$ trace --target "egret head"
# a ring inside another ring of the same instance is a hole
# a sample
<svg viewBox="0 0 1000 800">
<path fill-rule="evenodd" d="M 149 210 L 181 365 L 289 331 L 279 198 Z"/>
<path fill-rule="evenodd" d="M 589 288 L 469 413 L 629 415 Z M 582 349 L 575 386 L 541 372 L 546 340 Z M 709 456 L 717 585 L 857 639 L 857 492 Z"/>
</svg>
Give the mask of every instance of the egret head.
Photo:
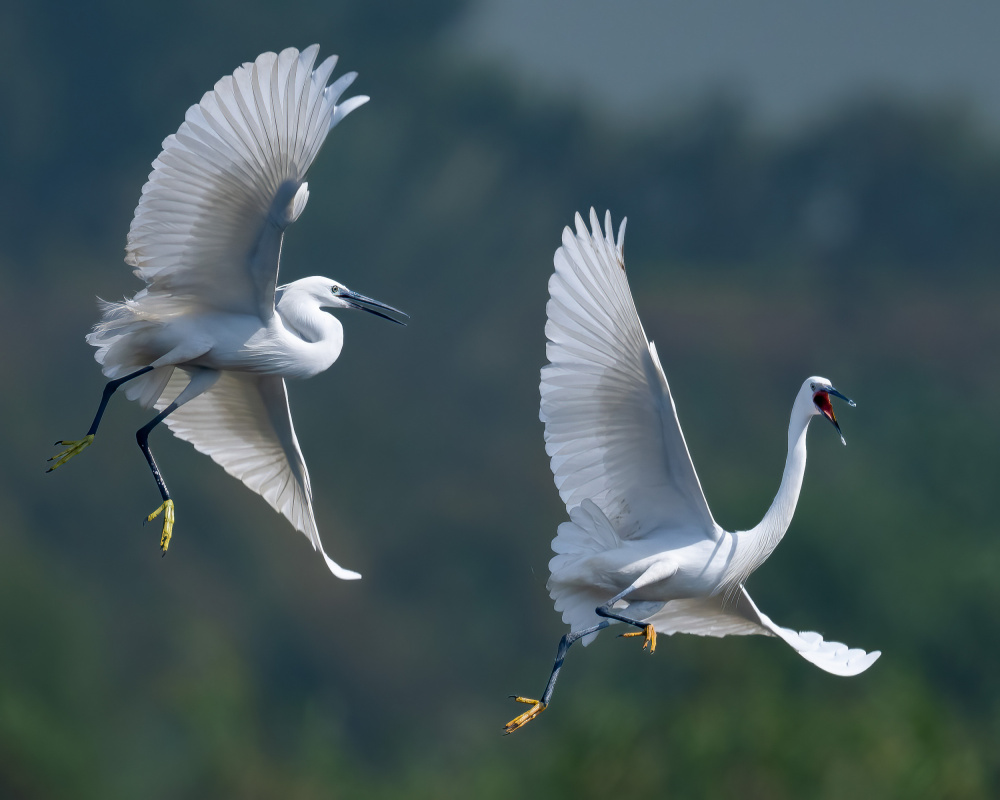
<svg viewBox="0 0 1000 800">
<path fill-rule="evenodd" d="M 816 375 L 806 380 L 800 392 L 800 399 L 807 403 L 810 414 L 825 416 L 834 426 L 840 435 L 842 443 L 846 443 L 835 415 L 830 398 L 832 395 L 846 401 L 852 408 L 857 404 L 835 389 L 828 379 Z"/>
<path fill-rule="evenodd" d="M 408 319 L 407 314 L 393 307 L 353 291 L 337 281 L 323 277 L 314 277 L 294 281 L 295 285 L 304 289 L 323 308 L 343 308 L 360 309 L 395 323 L 404 325 L 407 323 L 382 312 L 389 311 Z"/>
</svg>

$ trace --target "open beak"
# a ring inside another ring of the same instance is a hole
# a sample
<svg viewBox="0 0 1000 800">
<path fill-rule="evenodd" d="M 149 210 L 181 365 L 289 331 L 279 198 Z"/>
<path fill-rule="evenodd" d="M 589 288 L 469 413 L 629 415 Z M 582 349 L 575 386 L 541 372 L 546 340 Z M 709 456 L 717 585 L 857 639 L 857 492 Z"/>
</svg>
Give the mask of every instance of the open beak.
<svg viewBox="0 0 1000 800">
<path fill-rule="evenodd" d="M 393 307 L 353 291 L 345 289 L 344 291 L 340 292 L 339 296 L 345 300 L 346 304 L 350 307 L 366 311 L 389 321 L 406 326 L 405 322 L 388 315 L 379 309 L 392 312 L 408 319 L 409 318 L 407 314 Z"/>
<path fill-rule="evenodd" d="M 856 403 L 835 389 L 831 386 L 823 390 L 817 391 L 814 395 L 814 403 L 820 411 L 834 426 L 837 430 L 843 444 L 846 445 L 846 440 L 843 435 L 832 406 L 830 399 L 830 395 L 838 397 L 847 402 L 851 407 L 855 407 Z"/>
</svg>

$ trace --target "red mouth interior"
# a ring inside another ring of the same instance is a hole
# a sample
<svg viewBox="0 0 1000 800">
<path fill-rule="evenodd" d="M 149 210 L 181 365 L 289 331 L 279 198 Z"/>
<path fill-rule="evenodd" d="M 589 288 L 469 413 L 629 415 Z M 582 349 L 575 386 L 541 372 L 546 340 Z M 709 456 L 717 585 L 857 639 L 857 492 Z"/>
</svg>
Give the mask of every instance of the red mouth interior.
<svg viewBox="0 0 1000 800">
<path fill-rule="evenodd" d="M 814 403 L 827 418 L 832 422 L 836 421 L 829 395 L 826 392 L 820 391 L 814 394 Z"/>
</svg>

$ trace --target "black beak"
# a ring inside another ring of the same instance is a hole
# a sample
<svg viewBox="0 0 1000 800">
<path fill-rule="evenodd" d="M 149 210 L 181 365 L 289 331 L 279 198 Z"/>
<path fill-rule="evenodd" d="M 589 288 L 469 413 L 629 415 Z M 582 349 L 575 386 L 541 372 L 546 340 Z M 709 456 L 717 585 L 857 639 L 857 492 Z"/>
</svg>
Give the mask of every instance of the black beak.
<svg viewBox="0 0 1000 800">
<path fill-rule="evenodd" d="M 346 289 L 341 292 L 339 296 L 345 299 L 347 303 L 350 307 L 366 311 L 391 322 L 405 326 L 405 322 L 388 315 L 377 309 L 381 309 L 392 312 L 408 319 L 409 318 L 407 314 L 393 307 L 353 291 Z"/>
<path fill-rule="evenodd" d="M 829 395 L 835 396 L 847 402 L 851 407 L 855 407 L 856 403 L 831 386 L 816 391 L 814 398 L 814 402 L 825 417 L 833 424 L 841 438 L 842 443 L 846 446 L 846 440 L 842 432 L 829 399 Z"/>
<path fill-rule="evenodd" d="M 838 422 L 832 413 L 828 417 L 836 429 L 841 438 L 842 444 L 846 446 L 846 440 L 842 432 Z"/>
<path fill-rule="evenodd" d="M 856 407 L 856 403 L 854 401 L 847 397 L 831 386 L 832 387 L 827 388 L 826 390 L 828 394 L 835 396 L 847 402 L 850 407 Z"/>
</svg>

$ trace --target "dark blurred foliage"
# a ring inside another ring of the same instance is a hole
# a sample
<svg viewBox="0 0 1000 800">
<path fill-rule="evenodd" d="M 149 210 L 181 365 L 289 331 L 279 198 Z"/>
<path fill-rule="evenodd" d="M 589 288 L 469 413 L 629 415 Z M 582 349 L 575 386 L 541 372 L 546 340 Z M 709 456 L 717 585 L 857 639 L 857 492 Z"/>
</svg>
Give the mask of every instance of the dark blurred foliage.
<svg viewBox="0 0 1000 800">
<path fill-rule="evenodd" d="M 961 107 L 915 107 L 870 97 L 786 138 L 754 134 L 751 110 L 718 96 L 643 131 L 517 88 L 500 74 L 452 55 L 446 36 L 465 5 L 457 0 L 275 3 L 269 1 L 69 4 L 34 0 L 0 8 L 0 179 L 6 200 L 0 220 L 0 366 L 0 796 L 13 798 L 658 796 L 982 798 L 1000 795 L 1000 710 L 995 675 L 1000 657 L 1000 545 L 996 531 L 998 349 L 1000 148 Z M 132 211 L 159 144 L 212 82 L 262 51 L 316 41 L 361 75 L 354 88 L 374 99 L 335 130 L 312 172 L 310 208 L 286 240 L 283 277 L 325 273 L 411 313 L 408 329 L 346 314 L 347 348 L 330 373 L 290 389 L 298 432 L 312 471 L 320 528 L 331 555 L 366 575 L 359 584 L 334 581 L 302 537 L 212 463 L 162 431 L 153 443 L 179 506 L 170 556 L 158 558 L 157 531 L 139 525 L 158 497 L 131 435 L 146 413 L 117 398 L 95 447 L 53 476 L 42 474 L 49 441 L 84 431 L 103 385 L 83 335 L 95 318 L 94 294 L 115 299 L 138 288 L 120 258 Z M 885 653 L 868 674 L 849 680 L 824 675 L 773 639 L 664 639 L 653 658 L 609 635 L 571 653 L 553 707 L 527 729 L 503 739 L 501 724 L 520 711 L 505 695 L 541 691 L 562 626 L 544 590 L 549 539 L 564 516 L 545 459 L 536 409 L 547 280 L 562 227 L 591 205 L 630 217 L 626 253 L 639 310 L 660 351 L 706 492 L 722 525 L 741 529 L 758 521 L 779 481 L 790 401 L 804 376 L 823 373 L 860 403 L 840 416 L 850 447 L 818 425 L 801 505 L 787 540 L 749 584 L 758 604 L 779 622 Z"/>
</svg>

